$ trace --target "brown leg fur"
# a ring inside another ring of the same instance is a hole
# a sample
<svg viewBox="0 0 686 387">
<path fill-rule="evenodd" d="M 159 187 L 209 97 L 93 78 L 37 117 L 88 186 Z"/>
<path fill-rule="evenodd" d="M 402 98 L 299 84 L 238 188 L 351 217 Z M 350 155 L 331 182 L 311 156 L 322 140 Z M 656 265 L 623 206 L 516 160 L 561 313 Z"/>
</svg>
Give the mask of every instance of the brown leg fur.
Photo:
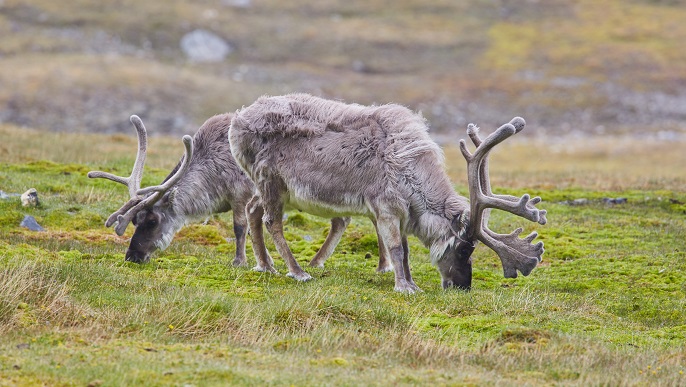
<svg viewBox="0 0 686 387">
<path fill-rule="evenodd" d="M 264 237 L 262 223 L 263 212 L 264 213 L 261 201 L 258 195 L 255 195 L 248 203 L 246 207 L 246 215 L 248 219 L 250 227 L 252 245 L 257 264 L 253 269 L 254 270 L 263 272 L 268 271 L 273 273 L 277 273 L 272 260 L 267 251 L 264 241 Z"/>
<path fill-rule="evenodd" d="M 351 221 L 351 217 L 344 217 L 340 218 L 331 218 L 331 227 L 323 245 L 321 247 L 309 264 L 309 266 L 324 268 L 324 262 L 329 258 L 340 241 L 345 230 Z"/>
</svg>

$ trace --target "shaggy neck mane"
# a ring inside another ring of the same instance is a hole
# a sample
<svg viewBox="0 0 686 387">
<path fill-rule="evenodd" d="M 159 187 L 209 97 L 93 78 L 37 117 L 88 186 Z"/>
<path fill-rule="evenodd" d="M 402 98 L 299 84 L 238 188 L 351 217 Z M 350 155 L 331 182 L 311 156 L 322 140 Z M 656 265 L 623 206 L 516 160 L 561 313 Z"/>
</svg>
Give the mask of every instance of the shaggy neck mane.
<svg viewBox="0 0 686 387">
<path fill-rule="evenodd" d="M 411 204 L 410 202 L 409 232 L 418 237 L 426 247 L 430 248 L 431 259 L 434 264 L 443 257 L 445 250 L 455 244 L 466 228 L 469 216 L 464 216 L 469 207 L 467 198 L 457 195 L 443 169 L 442 160 L 442 153 L 439 158 L 434 154 L 424 154 L 421 163 L 432 166 L 426 169 L 406 168 L 403 172 L 403 179 L 405 187 L 410 191 Z"/>
<path fill-rule="evenodd" d="M 194 138 L 195 147 L 190 167 L 169 195 L 173 195 L 172 202 L 176 213 L 194 220 L 218 212 L 226 211 L 230 209 L 229 199 L 234 195 L 239 195 L 239 190 L 252 188 L 245 178 L 237 175 L 243 173 L 237 168 L 227 168 L 227 164 L 232 166 L 235 162 L 232 157 L 227 139 L 231 119 L 230 115 L 225 114 L 212 117 L 199 129 Z M 239 187 L 240 182 L 244 180 L 245 187 Z"/>
</svg>

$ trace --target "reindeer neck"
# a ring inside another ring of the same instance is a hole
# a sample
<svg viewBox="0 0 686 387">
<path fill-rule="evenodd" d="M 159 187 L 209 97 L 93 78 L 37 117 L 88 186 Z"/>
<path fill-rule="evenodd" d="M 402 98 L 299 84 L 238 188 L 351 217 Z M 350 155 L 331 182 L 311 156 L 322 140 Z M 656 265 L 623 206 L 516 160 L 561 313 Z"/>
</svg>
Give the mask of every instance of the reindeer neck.
<svg viewBox="0 0 686 387">
<path fill-rule="evenodd" d="M 447 239 L 455 235 L 455 231 L 460 231 L 452 229 L 452 223 L 456 216 L 460 216 L 463 212 L 469 208 L 468 200 L 455 192 L 447 176 L 439 181 L 435 180 L 426 186 L 421 192 L 412 196 L 416 199 L 411 207 L 410 221 L 411 232 L 420 239 L 425 246 L 431 246 L 438 240 L 442 240 Z"/>
</svg>

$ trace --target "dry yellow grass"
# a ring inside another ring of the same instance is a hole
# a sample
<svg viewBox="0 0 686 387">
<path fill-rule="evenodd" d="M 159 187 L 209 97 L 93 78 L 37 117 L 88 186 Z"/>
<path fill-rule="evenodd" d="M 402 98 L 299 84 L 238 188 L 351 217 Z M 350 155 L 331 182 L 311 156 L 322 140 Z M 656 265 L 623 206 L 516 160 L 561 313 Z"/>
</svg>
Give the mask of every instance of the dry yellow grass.
<svg viewBox="0 0 686 387">
<path fill-rule="evenodd" d="M 497 187 L 554 189 L 575 188 L 618 191 L 633 189 L 686 191 L 686 154 L 683 150 L 686 142 L 682 141 L 666 141 L 632 137 L 599 137 L 532 139 L 522 139 L 501 145 L 492 151 L 490 167 L 492 184 Z M 447 146 L 445 150 L 449 173 L 456 185 L 465 181 L 466 169 L 459 148 L 455 146 Z"/>
<path fill-rule="evenodd" d="M 596 136 L 576 138 L 525 138 L 514 139 L 499 145 L 491 154 L 491 179 L 495 187 L 550 189 L 574 188 L 616 191 L 633 189 L 686 191 L 686 154 L 683 150 L 686 142 L 651 139 L 627 136 L 623 137 Z M 110 165 L 115 162 L 135 159 L 136 139 L 133 133 L 129 135 L 118 134 L 110 135 L 44 132 L 8 125 L 0 125 L 0 136 L 4 139 L 0 145 L 0 162 L 15 163 L 43 160 L 56 162 L 92 165 Z M 149 137 L 148 167 L 172 169 L 183 152 L 180 139 L 168 136 L 153 136 Z M 456 185 L 466 185 L 466 165 L 458 147 L 450 144 L 445 144 L 444 149 L 448 174 Z"/>
<path fill-rule="evenodd" d="M 0 136 L 3 140 L 0 144 L 0 163 L 23 163 L 34 161 L 44 160 L 67 164 L 111 165 L 116 161 L 124 159 L 135 160 L 137 142 L 132 126 L 131 135 L 117 134 L 110 135 L 79 133 L 60 133 L 41 131 L 9 125 L 0 125 Z M 160 136 L 155 136 L 151 127 L 149 129 L 147 166 L 172 169 L 176 164 L 183 153 L 183 146 L 180 138 Z"/>
</svg>

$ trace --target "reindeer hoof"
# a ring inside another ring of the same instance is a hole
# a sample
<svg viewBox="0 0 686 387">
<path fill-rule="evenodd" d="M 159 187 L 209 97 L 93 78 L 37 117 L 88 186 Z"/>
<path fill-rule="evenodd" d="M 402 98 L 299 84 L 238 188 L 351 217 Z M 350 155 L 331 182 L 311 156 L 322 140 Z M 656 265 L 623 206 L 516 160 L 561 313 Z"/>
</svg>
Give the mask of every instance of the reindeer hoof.
<svg viewBox="0 0 686 387">
<path fill-rule="evenodd" d="M 303 272 L 297 274 L 295 273 L 290 272 L 286 275 L 300 282 L 304 282 L 309 281 L 313 279 L 309 274 L 303 271 Z"/>
<path fill-rule="evenodd" d="M 237 257 L 233 260 L 232 265 L 232 266 L 237 267 L 247 267 L 248 265 L 247 259 L 244 257 L 241 258 Z"/>
<path fill-rule="evenodd" d="M 421 289 L 415 284 L 410 282 L 404 281 L 401 283 L 396 284 L 394 290 L 401 293 L 410 294 L 414 294 L 417 292 L 421 292 Z"/>
<path fill-rule="evenodd" d="M 273 274 L 277 275 L 279 274 L 277 270 L 275 268 L 271 267 L 266 267 L 266 268 L 259 265 L 256 266 L 252 268 L 253 271 L 262 272 L 269 272 Z"/>
<path fill-rule="evenodd" d="M 376 268 L 376 272 L 380 274 L 389 272 L 393 272 L 393 270 L 394 270 L 392 265 L 388 265 L 388 266 Z"/>
<path fill-rule="evenodd" d="M 403 288 L 397 287 L 396 287 L 393 289 L 397 292 L 399 292 L 405 294 L 415 294 L 417 291 L 410 287 Z"/>
</svg>

